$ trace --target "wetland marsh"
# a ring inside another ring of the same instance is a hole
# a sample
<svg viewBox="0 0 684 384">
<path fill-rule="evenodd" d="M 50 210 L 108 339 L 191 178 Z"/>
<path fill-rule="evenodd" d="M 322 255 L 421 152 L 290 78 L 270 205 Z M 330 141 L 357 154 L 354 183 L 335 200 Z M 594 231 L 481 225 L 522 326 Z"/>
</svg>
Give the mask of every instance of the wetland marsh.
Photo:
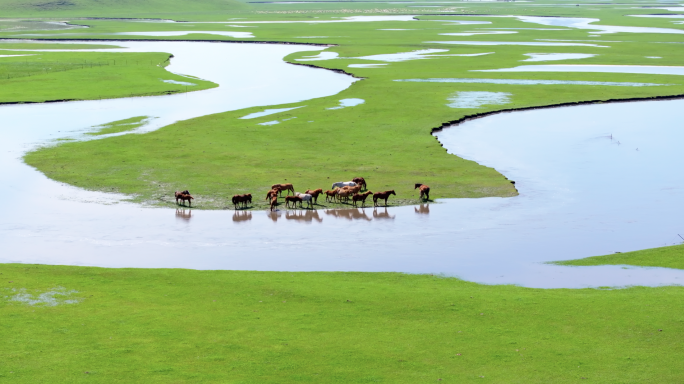
<svg viewBox="0 0 684 384">
<path fill-rule="evenodd" d="M 627 16 L 652 10 L 620 5 L 511 2 L 398 3 L 394 2 L 295 2 L 249 3 L 200 0 L 188 12 L 188 4 L 142 1 L 125 9 L 79 0 L 67 8 L 16 7 L 0 0 L 6 15 L 59 15 L 55 28 L 40 29 L 42 22 L 0 25 L 0 102 L 75 101 L 1 106 L 0 181 L 13 195 L 1 218 L 0 308 L 7 313 L 0 332 L 9 347 L 1 352 L 0 378 L 15 381 L 276 382 L 572 382 L 588 379 L 598 382 L 680 382 L 682 270 L 681 222 L 684 181 L 675 165 L 682 163 L 680 119 L 684 89 L 681 28 L 666 18 Z M 292 182 L 299 191 L 363 175 L 370 190 L 397 189 L 388 207 L 352 209 L 320 200 L 317 209 L 264 211 L 263 196 L 272 183 Z M 229 196 L 249 191 L 256 195 L 252 208 L 233 211 Z M 172 190 L 191 189 L 194 209 L 175 205 Z M 430 184 L 434 201 L 419 202 L 413 184 Z"/>
</svg>

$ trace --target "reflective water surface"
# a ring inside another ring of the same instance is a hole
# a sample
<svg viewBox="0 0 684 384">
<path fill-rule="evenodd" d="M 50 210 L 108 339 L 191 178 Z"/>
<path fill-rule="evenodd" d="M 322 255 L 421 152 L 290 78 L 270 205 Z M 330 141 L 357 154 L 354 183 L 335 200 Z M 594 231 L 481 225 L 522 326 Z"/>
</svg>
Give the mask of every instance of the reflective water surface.
<svg viewBox="0 0 684 384">
<path fill-rule="evenodd" d="M 683 100 L 599 105 L 498 114 L 440 131 L 438 138 L 450 152 L 495 168 L 514 181 L 521 195 L 513 198 L 445 199 L 417 206 L 365 208 L 346 210 L 214 211 L 150 208 L 120 202 L 117 195 L 88 192 L 54 182 L 19 161 L 24 152 L 38 142 L 76 135 L 94 125 L 141 115 L 159 116 L 144 129 L 155 129 L 179 119 L 248 106 L 283 104 L 336 93 L 350 85 L 354 79 L 328 71 L 284 64 L 284 55 L 313 47 L 237 44 L 120 42 L 129 49 L 170 52 L 175 55 L 170 69 L 232 86 L 174 96 L 65 103 L 2 106 L 3 139 L 0 143 L 0 182 L 13 197 L 0 218 L 1 262 L 89 265 L 109 267 L 151 267 L 307 271 L 395 271 L 419 273 L 442 273 L 478 282 L 494 284 L 519 284 L 532 287 L 568 287 L 678 284 L 684 281 L 684 271 L 658 268 L 622 268 L 618 266 L 575 268 L 546 265 L 545 261 L 569 259 L 660 246 L 680 241 L 676 235 L 683 232 L 684 174 L 672 169 L 684 162 L 679 112 L 684 108 Z M 439 199 L 438 188 L 431 193 Z"/>
</svg>

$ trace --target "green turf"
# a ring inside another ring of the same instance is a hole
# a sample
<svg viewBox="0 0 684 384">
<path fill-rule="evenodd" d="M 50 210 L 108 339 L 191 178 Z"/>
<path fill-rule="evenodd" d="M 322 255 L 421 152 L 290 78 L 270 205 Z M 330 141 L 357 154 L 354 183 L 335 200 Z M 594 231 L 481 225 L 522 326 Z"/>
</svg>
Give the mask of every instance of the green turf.
<svg viewBox="0 0 684 384">
<path fill-rule="evenodd" d="M 622 265 L 628 265 L 650 267 L 659 267 L 684 269 L 684 245 L 675 245 L 671 246 L 637 251 L 632 252 L 618 253 L 610 255 L 590 257 L 581 259 L 564 261 L 553 262 L 553 264 L 572 266 Z"/>
<path fill-rule="evenodd" d="M 41 102 L 59 100 L 86 100 L 138 96 L 164 95 L 188 91 L 186 86 L 166 83 L 161 80 L 188 81 L 185 77 L 165 71 L 170 55 L 166 53 L 119 53 L 97 52 L 51 52 L 13 51 L 0 51 L 4 55 L 30 55 L 0 58 L 0 103 Z M 190 90 L 198 90 L 216 87 L 214 83 L 197 79 L 191 79 L 196 85 Z"/>
<path fill-rule="evenodd" d="M 552 383 L 589 382 L 609 383 L 680 382 L 684 380 L 681 361 L 684 356 L 681 336 L 684 331 L 684 291 L 682 287 L 558 290 L 530 289 L 512 286 L 488 286 L 435 276 L 388 273 L 312 273 L 120 269 L 5 264 L 0 267 L 1 359 L 0 378 L 13 383 L 145 382 L 252 383 L 262 382 L 295 383 L 402 383 L 443 382 Z M 56 297 L 59 306 L 29 305 L 13 299 L 36 299 L 43 293 L 77 291 Z"/>
</svg>

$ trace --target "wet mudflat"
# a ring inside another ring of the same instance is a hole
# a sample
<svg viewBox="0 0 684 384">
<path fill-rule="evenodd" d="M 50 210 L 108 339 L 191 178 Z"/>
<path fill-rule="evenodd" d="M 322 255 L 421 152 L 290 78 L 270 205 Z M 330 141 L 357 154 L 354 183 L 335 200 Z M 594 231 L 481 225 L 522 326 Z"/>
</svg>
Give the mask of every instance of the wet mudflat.
<svg viewBox="0 0 684 384">
<path fill-rule="evenodd" d="M 17 128 L 0 145 L 0 156 L 6 165 L 0 172 L 0 179 L 14 197 L 11 205 L 7 205 L 0 220 L 0 239 L 4 248 L 0 262 L 12 262 L 127 267 L 312 271 L 393 271 L 417 273 L 441 273 L 483 283 L 511 283 L 534 287 L 564 287 L 678 284 L 684 281 L 684 270 L 607 267 L 573 268 L 545 265 L 545 261 L 562 260 L 665 245 L 675 242 L 683 211 L 684 177 L 672 172 L 672 163 L 681 164 L 683 155 L 677 146 L 684 138 L 677 124 L 677 113 L 684 105 L 684 100 L 598 105 L 503 114 L 473 121 L 439 132 L 438 138 L 450 152 L 495 168 L 514 181 L 521 195 L 514 198 L 450 199 L 427 205 L 344 210 L 210 211 L 156 209 L 118 202 L 117 196 L 87 192 L 53 182 L 20 161 L 20 155 L 34 144 L 74 134 L 74 129 L 142 115 L 157 117 L 147 129 L 155 129 L 178 119 L 255 105 L 274 105 L 335 93 L 347 87 L 354 79 L 327 71 L 288 65 L 280 60 L 287 53 L 312 47 L 226 44 L 226 55 L 239 55 L 251 64 L 273 65 L 270 77 L 256 71 L 263 87 L 253 87 L 255 80 L 245 79 L 238 95 L 223 94 L 220 105 L 209 103 L 212 92 L 225 91 L 226 87 L 188 94 L 163 97 L 0 107 L 0 117 Z M 136 48 L 171 51 L 176 57 L 170 70 L 190 74 L 226 85 L 225 72 L 243 78 L 246 71 L 227 68 L 239 60 L 226 60 L 216 73 L 201 65 L 202 45 L 211 48 L 212 59 L 223 44 L 175 42 Z M 185 99 L 185 108 L 174 107 L 173 98 Z M 199 103 L 206 92 L 208 104 Z"/>
</svg>

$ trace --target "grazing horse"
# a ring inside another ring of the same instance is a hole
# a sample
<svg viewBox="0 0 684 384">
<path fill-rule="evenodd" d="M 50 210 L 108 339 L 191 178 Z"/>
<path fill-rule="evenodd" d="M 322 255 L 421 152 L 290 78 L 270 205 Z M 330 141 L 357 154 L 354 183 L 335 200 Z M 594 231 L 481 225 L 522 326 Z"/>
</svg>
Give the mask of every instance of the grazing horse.
<svg viewBox="0 0 684 384">
<path fill-rule="evenodd" d="M 307 203 L 309 208 L 313 208 L 312 203 L 313 196 L 309 194 L 298 193 L 294 194 L 298 197 L 299 197 L 303 200 L 300 203 L 300 208 L 302 208 L 302 202 L 308 202 Z"/>
<path fill-rule="evenodd" d="M 305 193 L 308 194 L 310 194 L 314 199 L 314 204 L 317 204 L 317 197 L 324 192 L 323 191 L 323 190 L 319 188 L 320 189 L 312 190 L 307 189 Z"/>
<path fill-rule="evenodd" d="M 347 181 L 349 182 L 339 182 L 333 183 L 331 188 L 333 189 L 337 188 L 341 188 L 346 186 L 350 187 L 352 186 L 356 186 L 356 183 L 352 181 Z"/>
<path fill-rule="evenodd" d="M 191 195 L 187 194 L 179 194 L 177 195 L 176 196 L 176 201 L 181 200 L 183 206 L 184 204 L 185 206 L 185 201 L 188 201 L 189 206 L 191 207 L 191 200 L 194 199 Z"/>
<path fill-rule="evenodd" d="M 422 200 L 425 195 L 426 200 L 429 200 L 430 187 L 426 185 L 418 183 L 416 183 L 414 189 L 419 188 L 420 192 L 420 197 L 418 198 Z"/>
<path fill-rule="evenodd" d="M 177 205 L 179 200 L 180 200 L 180 196 L 185 195 L 190 195 L 189 191 L 187 190 L 179 192 L 180 191 L 175 191 L 175 195 L 176 203 Z"/>
<path fill-rule="evenodd" d="M 352 179 L 352 181 L 356 183 L 361 186 L 362 186 L 363 189 L 367 189 L 367 186 L 364 178 L 362 177 L 357 177 Z"/>
<path fill-rule="evenodd" d="M 276 184 L 272 185 L 271 189 L 279 189 L 280 195 L 281 197 L 282 195 L 282 191 L 288 191 L 287 195 L 289 195 L 290 190 L 293 194 L 293 196 L 295 192 L 292 184 L 290 183 L 286 183 L 284 184 Z"/>
<path fill-rule="evenodd" d="M 326 198 L 326 202 L 330 200 L 328 199 L 332 199 L 334 201 L 337 191 L 338 190 L 327 190 L 326 192 L 325 190 Z"/>
<path fill-rule="evenodd" d="M 395 195 L 396 197 L 396 194 L 394 190 L 390 190 L 388 191 L 381 192 L 375 193 L 373 195 L 374 207 L 377 207 L 377 201 L 380 200 L 385 200 L 385 206 L 387 206 L 387 201 L 390 195 Z"/>
<path fill-rule="evenodd" d="M 237 210 L 239 205 L 242 205 L 245 209 L 247 202 L 251 203 L 252 198 L 251 194 L 244 194 L 240 195 L 234 195 L 232 198 L 232 202 L 234 205 L 235 210 Z"/>
<path fill-rule="evenodd" d="M 372 191 L 367 191 L 364 193 L 360 194 L 358 193 L 354 194 L 352 198 L 353 204 L 356 208 L 357 204 L 357 202 L 360 201 L 362 202 L 362 207 L 366 206 L 365 205 L 365 201 L 368 196 L 372 194 Z"/>
<path fill-rule="evenodd" d="M 266 200 L 270 200 L 273 196 L 275 196 L 277 197 L 279 190 L 280 189 L 272 189 L 267 193 L 265 201 Z"/>
<path fill-rule="evenodd" d="M 270 210 L 273 211 L 277 206 L 277 195 L 273 195 L 271 198 L 270 206 Z"/>
<path fill-rule="evenodd" d="M 301 197 L 295 196 L 287 196 L 285 197 L 286 207 L 289 208 L 289 204 L 291 201 L 294 205 L 294 208 L 296 208 L 296 206 L 297 202 L 301 203 L 303 201 Z"/>
</svg>

